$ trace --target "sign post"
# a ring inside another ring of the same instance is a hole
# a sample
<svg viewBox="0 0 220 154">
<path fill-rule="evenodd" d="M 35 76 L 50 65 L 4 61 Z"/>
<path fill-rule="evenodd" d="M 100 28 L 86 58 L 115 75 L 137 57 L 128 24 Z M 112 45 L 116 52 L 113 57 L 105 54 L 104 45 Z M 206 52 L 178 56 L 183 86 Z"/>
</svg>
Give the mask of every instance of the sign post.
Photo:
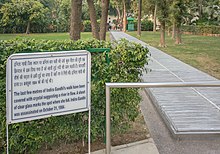
<svg viewBox="0 0 220 154">
<path fill-rule="evenodd" d="M 78 50 L 76 51 L 48 52 L 40 53 L 36 53 L 14 54 L 9 57 L 7 63 L 7 82 L 6 86 L 7 94 L 6 112 L 7 124 L 7 143 L 8 141 L 8 125 L 15 123 L 45 118 L 55 116 L 70 114 L 80 112 L 89 111 L 89 128 L 88 132 L 89 148 L 90 153 L 90 125 L 91 115 L 90 110 L 91 90 L 90 86 L 91 82 L 91 56 L 89 52 L 85 50 Z M 8 153 L 8 146 L 7 151 Z"/>
</svg>

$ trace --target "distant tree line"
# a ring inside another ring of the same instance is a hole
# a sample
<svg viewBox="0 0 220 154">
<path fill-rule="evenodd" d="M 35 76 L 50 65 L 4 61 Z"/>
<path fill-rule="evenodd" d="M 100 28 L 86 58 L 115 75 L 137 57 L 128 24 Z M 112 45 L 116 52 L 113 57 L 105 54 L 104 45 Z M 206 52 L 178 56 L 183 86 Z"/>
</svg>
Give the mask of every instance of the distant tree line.
<svg viewBox="0 0 220 154">
<path fill-rule="evenodd" d="M 50 32 L 65 32 L 69 30 L 70 8 L 70 1 L 68 0 L 3 0 L 0 5 L 1 5 L 0 14 L 1 19 L 0 22 L 1 29 L 1 33 L 28 33 L 33 32 L 37 33 Z"/>
<path fill-rule="evenodd" d="M 172 27 L 172 37 L 176 39 L 176 44 L 181 43 L 181 25 L 214 25 L 219 26 L 220 20 L 220 0 L 146 0 L 0 0 L 0 33 L 25 33 L 64 32 L 70 32 L 72 40 L 74 35 L 76 35 L 76 39 L 79 39 L 80 32 L 82 29 L 82 24 L 84 20 L 91 20 L 91 28 L 93 33 L 93 37 L 99 39 L 105 39 L 107 19 L 107 14 L 115 15 L 117 19 L 115 23 L 120 25 L 123 27 L 123 31 L 126 31 L 127 16 L 138 18 L 138 14 L 142 16 L 142 19 L 148 16 L 152 16 L 154 20 L 154 32 L 157 24 L 156 19 L 158 19 L 160 23 L 161 35 L 160 44 L 163 48 L 165 45 L 165 28 Z M 141 7 L 143 12 L 138 11 Z M 97 22 L 98 19 L 101 23 Z"/>
</svg>

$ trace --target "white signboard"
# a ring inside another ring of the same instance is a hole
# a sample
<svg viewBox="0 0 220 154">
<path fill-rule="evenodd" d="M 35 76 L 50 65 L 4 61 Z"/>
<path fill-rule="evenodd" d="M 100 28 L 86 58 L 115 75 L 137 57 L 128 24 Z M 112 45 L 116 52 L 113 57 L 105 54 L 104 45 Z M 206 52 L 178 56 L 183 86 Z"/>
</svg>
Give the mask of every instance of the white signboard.
<svg viewBox="0 0 220 154">
<path fill-rule="evenodd" d="M 90 110 L 90 90 L 91 58 L 90 53 L 84 50 L 79 51 L 73 51 L 38 53 L 16 54 L 12 55 L 8 58 L 7 65 L 7 124 L 15 123 L 54 116 L 86 111 Z"/>
</svg>

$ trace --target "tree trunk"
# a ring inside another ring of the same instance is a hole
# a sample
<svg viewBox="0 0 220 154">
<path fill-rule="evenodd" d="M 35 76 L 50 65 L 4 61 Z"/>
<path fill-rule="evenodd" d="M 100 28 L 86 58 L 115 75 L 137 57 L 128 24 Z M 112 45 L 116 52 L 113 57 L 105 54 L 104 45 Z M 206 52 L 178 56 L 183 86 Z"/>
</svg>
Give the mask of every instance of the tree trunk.
<svg viewBox="0 0 220 154">
<path fill-rule="evenodd" d="M 176 40 L 175 44 L 181 44 L 182 42 L 181 35 L 180 26 L 177 26 L 176 29 Z"/>
<path fill-rule="evenodd" d="M 121 19 L 121 14 L 120 9 L 118 5 L 119 4 L 116 4 L 117 15 L 117 17 L 118 15 L 117 20 L 119 24 Z"/>
<path fill-rule="evenodd" d="M 98 25 L 97 21 L 96 12 L 93 0 L 87 0 L 87 1 L 89 8 L 90 19 L 91 21 L 92 33 L 93 37 L 99 40 L 100 39 L 99 34 Z"/>
<path fill-rule="evenodd" d="M 155 4 L 154 13 L 153 27 L 153 32 L 156 32 L 156 27 L 157 25 L 156 20 L 157 8 L 157 4 Z"/>
<path fill-rule="evenodd" d="M 176 37 L 176 24 L 177 23 L 173 22 L 172 33 L 172 39 L 175 39 Z"/>
<path fill-rule="evenodd" d="M 126 5 L 125 0 L 123 0 L 123 32 L 126 32 L 127 22 L 127 14 L 126 11 L 127 13 L 126 9 Z"/>
<path fill-rule="evenodd" d="M 199 5 L 198 3 L 199 7 L 199 18 L 202 18 L 202 12 L 203 14 L 202 10 L 202 5 L 203 7 L 202 3 L 203 5 L 203 0 L 199 0 Z"/>
<path fill-rule="evenodd" d="M 142 0 L 139 0 L 138 7 L 138 19 L 137 32 L 138 36 L 141 36 L 141 18 L 142 4 Z"/>
<path fill-rule="evenodd" d="M 71 0 L 71 21 L 70 32 L 70 36 L 71 40 L 78 40 L 80 39 L 81 27 L 81 23 L 82 7 L 82 0 Z"/>
<path fill-rule="evenodd" d="M 106 39 L 106 35 L 107 23 L 108 14 L 109 0 L 102 0 L 101 3 L 102 7 L 101 5 L 102 9 L 101 13 L 102 12 L 100 27 L 100 38 L 101 40 L 105 40 Z"/>
<path fill-rule="evenodd" d="M 171 35 L 171 31 L 169 25 L 167 30 L 168 34 L 166 35 L 170 36 Z"/>
<path fill-rule="evenodd" d="M 162 47 L 166 47 L 165 42 L 165 21 L 161 21 L 161 30 L 160 41 L 160 45 L 158 46 Z"/>
<path fill-rule="evenodd" d="M 29 20 L 27 26 L 26 30 L 26 34 L 30 34 L 30 22 Z"/>
</svg>

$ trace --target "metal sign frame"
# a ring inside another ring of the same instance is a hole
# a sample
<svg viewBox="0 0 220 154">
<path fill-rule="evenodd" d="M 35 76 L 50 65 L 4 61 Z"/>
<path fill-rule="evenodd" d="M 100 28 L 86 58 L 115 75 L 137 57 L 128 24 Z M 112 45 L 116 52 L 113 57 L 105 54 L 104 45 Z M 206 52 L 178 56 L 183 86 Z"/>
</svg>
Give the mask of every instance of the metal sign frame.
<svg viewBox="0 0 220 154">
<path fill-rule="evenodd" d="M 56 116 L 69 114 L 87 111 L 89 112 L 88 125 L 88 148 L 89 154 L 91 150 L 90 145 L 91 124 L 91 56 L 90 52 L 89 52 L 85 50 L 76 50 L 74 51 L 70 51 L 50 52 L 46 52 L 28 53 L 14 54 L 9 57 L 7 61 L 6 78 L 6 96 L 7 100 L 6 107 L 6 126 L 7 146 L 7 153 L 9 153 L 9 133 L 8 135 L 9 124 L 10 124 L 27 121 L 39 119 L 46 118 L 53 116 Z M 85 63 L 86 67 L 85 72 L 86 78 L 85 89 L 86 93 L 85 104 L 83 104 L 83 108 L 75 108 L 62 111 L 46 114 L 39 115 L 34 117 L 29 117 L 18 119 L 12 119 L 13 116 L 11 114 L 14 109 L 12 108 L 13 106 L 13 101 L 12 103 L 13 97 L 13 80 L 14 80 L 12 76 L 13 72 L 13 61 L 20 60 L 28 59 L 33 58 L 31 59 L 47 58 L 45 59 L 64 57 L 72 57 L 81 56 L 85 56 L 86 58 Z"/>
</svg>

